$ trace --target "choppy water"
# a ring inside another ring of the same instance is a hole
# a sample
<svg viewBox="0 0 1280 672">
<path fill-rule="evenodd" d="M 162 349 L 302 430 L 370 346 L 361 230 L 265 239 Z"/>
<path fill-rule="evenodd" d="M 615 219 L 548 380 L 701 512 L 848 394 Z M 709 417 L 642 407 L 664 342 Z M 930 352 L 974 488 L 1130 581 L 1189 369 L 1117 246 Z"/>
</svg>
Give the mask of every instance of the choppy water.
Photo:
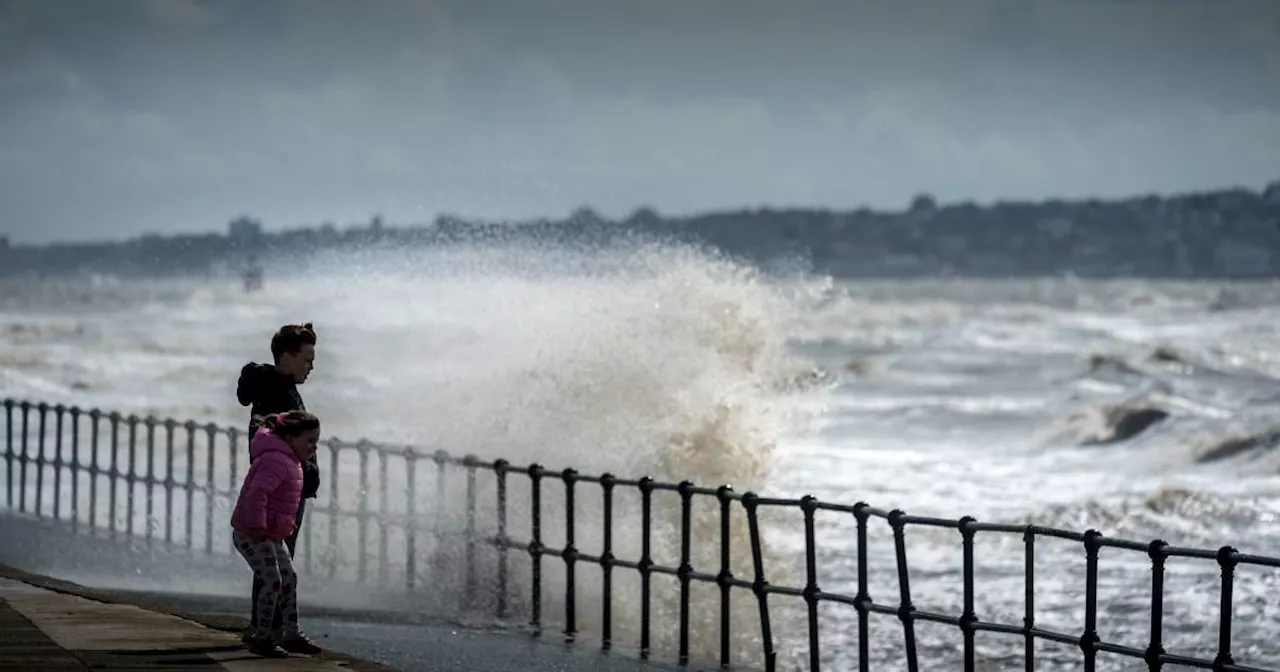
<svg viewBox="0 0 1280 672">
<path fill-rule="evenodd" d="M 0 395 L 241 424 L 244 412 L 233 400 L 234 377 L 245 360 L 266 360 L 269 333 L 283 322 L 315 321 L 321 340 L 317 371 L 303 392 L 330 434 L 394 441 L 596 472 L 657 476 L 889 508 L 919 514 L 1099 530 L 1108 535 L 1208 547 L 1230 544 L 1249 553 L 1280 555 L 1280 462 L 1273 437 L 1280 370 L 1280 284 L 1041 281 L 829 281 L 814 278 L 762 279 L 742 268 L 683 249 L 657 246 L 591 252 L 455 250 L 406 258 L 371 255 L 312 264 L 291 280 L 275 269 L 262 293 L 245 294 L 227 280 L 11 282 L 0 293 Z M 1217 636 L 1217 568 L 1214 564 L 1170 560 L 1164 648 L 1212 658 Z M 1102 638 L 1143 649 L 1148 638 L 1149 560 L 1141 554 L 1104 551 L 1100 584 Z M 959 534 L 911 530 L 907 534 L 916 607 L 955 614 L 961 611 Z M 1042 626 L 1078 633 L 1083 625 L 1083 549 L 1045 541 L 1038 567 L 1037 616 Z M 1280 666 L 1271 641 L 1280 629 L 1275 572 L 1241 570 L 1236 591 L 1235 660 Z M 1020 626 L 1023 613 L 1021 539 L 981 535 L 978 546 L 978 616 Z M 825 514 L 819 518 L 820 584 L 827 591 L 855 593 L 857 568 L 851 518 Z M 823 659 L 834 669 L 855 669 L 857 617 L 851 608 L 823 605 Z M 897 588 L 892 542 L 883 524 L 872 537 L 872 592 L 877 601 L 895 604 Z M 962 641 L 954 627 L 920 625 L 922 669 L 950 669 Z M 870 644 L 882 670 L 904 669 L 897 619 L 876 617 Z M 1132 437 L 1107 443 L 1118 423 L 1105 409 L 1121 402 L 1170 414 Z M 983 669 L 1002 669 L 1022 652 L 1019 638 L 979 635 Z M 797 517 L 772 524 L 766 533 L 779 556 L 803 547 Z M 1078 650 L 1042 645 L 1045 669 L 1077 669 Z M 1218 460 L 1215 450 L 1236 436 L 1261 439 Z M 797 384 L 814 367 L 833 375 L 833 385 Z M 1140 662 L 1104 658 L 1100 669 L 1142 669 Z M 804 656 L 804 641 L 785 641 L 786 654 Z M 698 648 L 715 652 L 714 629 Z"/>
</svg>

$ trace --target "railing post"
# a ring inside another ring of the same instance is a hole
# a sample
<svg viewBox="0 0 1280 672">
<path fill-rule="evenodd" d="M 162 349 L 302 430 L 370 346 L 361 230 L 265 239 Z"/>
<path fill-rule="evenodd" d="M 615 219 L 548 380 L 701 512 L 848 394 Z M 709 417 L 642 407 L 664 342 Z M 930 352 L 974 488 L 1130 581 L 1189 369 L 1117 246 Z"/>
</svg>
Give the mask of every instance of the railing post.
<svg viewBox="0 0 1280 672">
<path fill-rule="evenodd" d="M 508 461 L 504 459 L 498 459 L 494 464 L 494 469 L 496 480 L 497 514 L 498 566 L 497 615 L 499 619 L 505 618 L 507 613 L 508 585 L 508 562 L 509 540 L 507 532 L 507 473 L 510 467 Z"/>
<path fill-rule="evenodd" d="M 216 439 L 219 432 L 218 427 L 212 423 L 204 425 L 207 437 L 206 471 L 206 495 L 205 518 L 206 525 L 205 532 L 206 541 L 205 548 L 206 552 L 212 554 L 214 550 L 213 539 L 213 514 L 217 493 L 215 474 Z"/>
<path fill-rule="evenodd" d="M 806 578 L 806 584 L 803 590 L 803 598 L 807 606 L 810 672 L 820 672 L 820 640 L 818 612 L 818 604 L 821 593 L 817 580 L 816 561 L 816 541 L 815 518 L 818 502 L 817 498 L 807 495 L 800 500 L 804 521 Z"/>
<path fill-rule="evenodd" d="M 185 491 L 186 506 L 185 511 L 185 539 L 186 547 L 191 550 L 194 546 L 193 513 L 194 494 L 195 490 L 194 475 L 195 449 L 195 437 L 198 426 L 193 420 L 189 420 L 183 425 L 187 436 L 186 447 L 186 468 Z"/>
<path fill-rule="evenodd" d="M 436 497 L 433 533 L 433 538 L 436 549 L 445 543 L 444 520 L 445 511 L 449 510 L 449 505 L 446 499 L 447 490 L 446 475 L 446 465 L 450 457 L 445 450 L 441 449 L 434 452 L 433 459 L 436 465 Z"/>
<path fill-rule="evenodd" d="M 109 473 L 110 479 L 109 506 L 108 512 L 109 520 L 109 530 L 113 540 L 118 530 L 117 513 L 119 481 L 121 473 L 119 469 L 119 432 L 122 416 L 117 412 L 112 412 L 109 417 L 111 428 L 111 465 Z"/>
<path fill-rule="evenodd" d="M 1024 589 L 1025 593 L 1024 604 L 1024 654 L 1025 672 L 1035 672 L 1035 588 L 1035 548 L 1036 534 L 1034 526 L 1028 525 L 1024 532 Z"/>
<path fill-rule="evenodd" d="M 564 483 L 566 515 L 565 520 L 565 545 L 561 554 L 565 564 L 565 625 L 563 633 L 566 642 L 573 642 L 576 636 L 576 563 L 580 554 L 575 545 L 575 487 L 578 473 L 573 469 L 566 469 L 561 472 L 561 477 Z"/>
<path fill-rule="evenodd" d="M 465 593 L 468 605 L 474 605 L 477 591 L 476 560 L 476 466 L 478 458 L 473 455 L 467 455 L 463 458 L 465 473 L 465 550 L 466 564 Z"/>
<path fill-rule="evenodd" d="M 89 411 L 91 436 L 90 440 L 89 495 L 89 509 L 88 524 L 91 529 L 96 528 L 97 518 L 97 503 L 98 477 L 101 473 L 99 462 L 99 445 L 101 410 L 94 408 Z"/>
<path fill-rule="evenodd" d="M 79 470 L 81 470 L 81 461 L 79 461 L 79 416 L 81 412 L 78 407 L 74 406 L 69 408 L 72 415 L 72 464 L 70 468 L 72 472 L 72 531 L 79 531 Z"/>
<path fill-rule="evenodd" d="M 166 515 L 164 536 L 166 543 L 172 543 L 173 513 L 173 492 L 174 484 L 173 463 L 175 454 L 174 437 L 177 422 L 172 418 L 167 418 L 164 422 L 166 437 L 166 463 L 164 483 L 165 493 L 165 509 Z"/>
<path fill-rule="evenodd" d="M 55 520 L 61 520 L 61 488 L 63 460 L 63 440 L 64 418 L 66 408 L 63 404 L 59 404 L 54 407 L 55 417 L 55 454 L 53 462 L 54 470 L 54 483 L 53 516 Z"/>
<path fill-rule="evenodd" d="M 42 516 L 43 502 L 44 467 L 46 463 L 45 451 L 47 424 L 48 404 L 42 402 L 37 405 L 38 415 L 38 428 L 39 434 L 37 444 L 37 453 L 35 461 L 36 471 L 36 493 L 34 507 L 36 517 Z"/>
<path fill-rule="evenodd" d="M 296 548 L 300 548 L 299 555 L 301 558 L 301 565 L 305 574 L 310 575 L 313 570 L 313 531 L 315 527 L 315 517 L 318 513 L 317 498 L 312 505 L 309 519 L 311 523 L 302 525 Z M 295 562 L 295 569 L 299 568 L 296 560 Z"/>
<path fill-rule="evenodd" d="M 356 448 L 358 453 L 360 496 L 357 506 L 358 535 L 357 552 L 357 581 L 362 584 L 366 582 L 367 564 L 367 531 L 369 517 L 368 496 L 368 455 L 369 443 L 362 439 L 356 442 Z"/>
<path fill-rule="evenodd" d="M 1149 645 L 1144 654 L 1144 658 L 1150 672 L 1160 672 L 1163 665 L 1162 657 L 1164 653 L 1162 641 L 1163 597 L 1163 584 L 1165 564 L 1165 559 L 1164 551 L 1167 546 L 1166 542 L 1159 540 L 1154 540 L 1149 544 L 1148 553 L 1152 561 L 1151 633 Z"/>
<path fill-rule="evenodd" d="M 239 440 L 240 432 L 236 427 L 231 427 L 226 430 L 228 445 L 229 483 L 228 495 L 229 505 L 233 508 L 239 490 L 240 480 L 238 473 L 239 455 Z M 234 554 L 238 553 L 234 548 L 234 543 L 228 533 L 227 544 L 224 548 L 227 553 Z M 246 444 L 250 443 L 249 435 L 246 430 L 245 439 Z M 247 454 L 251 457 L 251 453 L 246 449 Z"/>
<path fill-rule="evenodd" d="M 155 526 L 154 507 L 154 489 L 156 476 L 155 471 L 155 432 L 158 420 L 153 416 L 148 416 L 144 422 L 146 429 L 146 448 L 147 458 L 146 487 L 146 499 L 145 536 L 148 547 L 150 547 L 153 539 L 153 531 Z"/>
<path fill-rule="evenodd" d="M 680 560 L 677 572 L 680 587 L 679 608 L 679 641 L 678 660 L 681 665 L 687 664 L 689 657 L 689 622 L 690 576 L 693 570 L 691 565 L 692 499 L 694 484 L 688 480 L 680 482 L 677 489 L 681 500 L 681 527 Z"/>
<path fill-rule="evenodd" d="M 31 406 L 30 402 L 24 401 L 20 404 L 21 414 L 21 449 L 20 472 L 18 496 L 18 512 L 26 512 L 26 491 L 28 482 L 29 442 L 29 417 Z"/>
<path fill-rule="evenodd" d="M 13 474 L 14 451 L 13 428 L 14 420 L 13 416 L 14 400 L 10 398 L 5 398 L 4 403 L 6 418 L 6 450 L 5 454 L 6 468 L 6 505 L 8 509 L 13 510 L 14 479 Z"/>
<path fill-rule="evenodd" d="M 855 600 L 855 608 L 858 614 L 859 648 L 859 672 L 869 672 L 869 613 L 872 599 L 869 593 L 868 560 L 868 522 L 870 505 L 864 502 L 858 502 L 854 507 L 857 532 L 857 576 L 858 590 Z"/>
<path fill-rule="evenodd" d="M 406 495 L 407 499 L 406 506 L 406 588 L 411 591 L 416 587 L 416 540 L 417 518 L 416 512 L 417 493 L 416 484 L 417 462 L 417 455 L 411 447 L 406 450 L 406 464 L 407 474 Z"/>
<path fill-rule="evenodd" d="M 388 499 L 388 458 L 391 452 L 384 447 L 379 453 L 379 476 L 380 480 L 379 499 L 379 528 L 380 532 L 379 545 L 379 585 L 387 585 L 390 566 L 388 543 L 388 533 L 390 529 L 390 523 Z"/>
<path fill-rule="evenodd" d="M 228 501 L 230 509 L 234 507 L 242 482 L 242 475 L 238 473 L 240 452 L 239 444 L 242 432 L 237 427 L 229 427 L 226 431 L 228 443 L 230 481 L 229 479 Z M 246 474 L 249 465 L 252 461 L 252 455 L 250 447 L 252 440 L 248 429 L 244 433 Z M 225 549 L 228 554 L 234 555 L 238 553 L 235 549 L 233 540 L 228 533 Z"/>
<path fill-rule="evenodd" d="M 602 628 L 602 649 L 608 652 L 612 647 L 612 573 L 616 559 L 613 553 L 613 491 L 617 480 L 611 473 L 604 473 L 601 478 L 603 505 L 603 541 L 600 561 L 602 572 L 602 604 L 601 608 Z"/>
<path fill-rule="evenodd" d="M 977 618 L 975 611 L 975 566 L 974 555 L 975 519 L 966 515 L 959 520 L 959 531 L 962 537 L 963 573 L 963 611 L 959 620 L 964 642 L 964 672 L 976 672 L 975 625 Z"/>
<path fill-rule="evenodd" d="M 761 638 L 766 672 L 775 672 L 777 656 L 773 646 L 770 617 L 768 606 L 768 583 L 766 579 L 763 564 L 763 550 L 758 517 L 758 496 L 752 492 L 743 493 L 742 499 L 747 515 L 754 575 L 752 590 L 757 600 L 761 625 Z"/>
<path fill-rule="evenodd" d="M 341 442 L 335 438 L 330 440 L 328 444 L 330 451 L 330 479 L 329 500 L 330 504 L 328 534 L 329 539 L 328 570 L 329 579 L 335 578 L 338 564 L 338 539 L 337 535 L 339 503 L 339 469 Z"/>
<path fill-rule="evenodd" d="M 79 516 L 80 511 L 79 504 L 79 472 L 82 467 L 79 457 L 79 419 L 82 412 L 80 408 L 73 406 L 69 409 L 71 424 L 71 449 L 72 453 L 70 469 L 71 481 L 71 510 L 73 530 L 78 532 L 80 523 Z"/>
<path fill-rule="evenodd" d="M 1219 641 L 1218 652 L 1214 662 L 1214 668 L 1218 669 L 1235 664 L 1231 652 L 1233 603 L 1234 570 L 1237 563 L 1237 550 L 1229 546 L 1223 546 L 1216 554 L 1221 570 L 1221 588 Z"/>
<path fill-rule="evenodd" d="M 134 524 L 137 471 L 137 427 L 141 420 L 137 415 L 131 415 L 127 418 L 128 432 L 128 455 L 129 467 L 126 473 L 126 482 L 128 489 L 126 503 L 128 516 L 126 520 L 126 535 L 132 538 L 134 531 Z"/>
<path fill-rule="evenodd" d="M 239 490 L 239 476 L 238 472 L 239 458 L 239 440 L 241 432 L 238 428 L 234 427 L 227 428 L 228 444 L 229 468 L 229 493 L 233 498 Z M 246 455 L 251 456 L 249 449 L 249 445 L 251 440 L 247 432 L 245 435 L 246 449 Z"/>
<path fill-rule="evenodd" d="M 543 547 L 541 535 L 541 501 L 540 482 L 544 471 L 542 467 L 536 463 L 529 466 L 527 472 L 530 478 L 531 496 L 531 540 L 528 545 L 528 551 L 532 562 L 531 573 L 532 582 L 531 589 L 531 624 L 535 635 L 541 634 L 541 572 Z"/>
<path fill-rule="evenodd" d="M 647 659 L 650 653 L 651 579 L 652 564 L 651 549 L 652 505 L 653 479 L 647 476 L 638 480 L 642 503 L 642 523 L 641 527 L 642 543 L 641 555 L 637 565 L 641 576 L 641 613 L 640 658 Z"/>
<path fill-rule="evenodd" d="M 717 490 L 720 513 L 720 570 L 715 580 L 720 589 L 720 666 L 727 669 L 730 664 L 731 636 L 731 590 L 734 577 L 731 568 L 731 506 L 733 491 L 730 485 L 722 485 Z"/>
<path fill-rule="evenodd" d="M 892 528 L 895 544 L 900 593 L 899 618 L 903 625 L 905 650 L 907 658 L 907 665 L 909 672 L 919 672 L 914 629 L 914 608 L 911 598 L 909 583 L 909 566 L 907 560 L 905 541 L 905 512 L 895 509 L 888 514 L 888 521 Z"/>
<path fill-rule="evenodd" d="M 231 427 L 226 430 L 228 445 L 229 483 L 228 493 L 229 506 L 233 508 L 240 488 L 240 479 L 238 474 L 239 454 L 239 439 L 241 432 L 237 427 Z M 237 553 L 230 534 L 227 534 L 227 543 L 223 548 L 225 553 L 233 555 Z M 247 460 L 251 462 L 251 453 L 248 449 L 248 444 L 252 441 L 247 429 L 245 433 L 246 452 Z"/>
<path fill-rule="evenodd" d="M 1097 615 L 1097 565 L 1101 534 L 1095 530 L 1089 530 L 1084 533 L 1084 543 L 1086 554 L 1086 593 L 1085 628 L 1080 638 L 1079 645 L 1084 655 L 1084 672 L 1094 672 L 1096 668 L 1097 644 L 1099 640 L 1096 629 Z"/>
</svg>

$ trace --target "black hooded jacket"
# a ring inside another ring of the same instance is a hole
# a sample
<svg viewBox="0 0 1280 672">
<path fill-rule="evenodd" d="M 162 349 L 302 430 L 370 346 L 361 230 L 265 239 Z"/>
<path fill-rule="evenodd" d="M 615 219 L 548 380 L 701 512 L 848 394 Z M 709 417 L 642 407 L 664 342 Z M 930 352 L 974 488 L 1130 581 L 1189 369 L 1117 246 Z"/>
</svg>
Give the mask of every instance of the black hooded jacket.
<svg viewBox="0 0 1280 672">
<path fill-rule="evenodd" d="M 305 405 L 293 379 L 277 371 L 273 365 L 249 362 L 242 368 L 237 385 L 237 395 L 240 405 L 251 407 L 248 434 L 250 442 L 259 428 L 252 417 L 305 409 Z M 316 498 L 320 484 L 320 473 L 317 459 L 313 454 L 303 465 L 303 498 Z"/>
</svg>

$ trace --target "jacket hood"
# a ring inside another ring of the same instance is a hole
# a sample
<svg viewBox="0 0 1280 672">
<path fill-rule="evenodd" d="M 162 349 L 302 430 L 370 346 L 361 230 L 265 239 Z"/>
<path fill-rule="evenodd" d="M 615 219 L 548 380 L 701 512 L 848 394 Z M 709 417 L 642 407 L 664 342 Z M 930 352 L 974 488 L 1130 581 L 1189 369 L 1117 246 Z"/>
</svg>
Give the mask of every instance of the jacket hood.
<svg viewBox="0 0 1280 672">
<path fill-rule="evenodd" d="M 251 443 L 250 450 L 252 458 L 256 459 L 269 452 L 282 452 L 288 455 L 292 460 L 298 461 L 297 455 L 293 450 L 284 440 L 267 429 L 264 428 L 258 431 Z"/>
<path fill-rule="evenodd" d="M 237 386 L 237 397 L 242 406 L 248 406 L 264 398 L 269 390 L 294 383 L 292 379 L 276 371 L 274 365 L 249 362 L 241 370 Z"/>
</svg>

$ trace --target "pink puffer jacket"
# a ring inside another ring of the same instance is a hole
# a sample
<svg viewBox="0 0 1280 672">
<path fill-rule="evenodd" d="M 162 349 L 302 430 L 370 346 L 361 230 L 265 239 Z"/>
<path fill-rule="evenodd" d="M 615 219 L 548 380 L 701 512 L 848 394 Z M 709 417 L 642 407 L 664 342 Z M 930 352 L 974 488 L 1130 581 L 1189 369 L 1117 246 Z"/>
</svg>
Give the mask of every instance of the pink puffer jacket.
<svg viewBox="0 0 1280 672">
<path fill-rule="evenodd" d="M 243 483 L 231 519 L 232 528 L 242 533 L 276 540 L 284 540 L 293 532 L 303 487 L 303 473 L 301 463 L 297 455 L 284 440 L 264 428 L 256 433 L 251 445 L 252 461 Z"/>
</svg>

